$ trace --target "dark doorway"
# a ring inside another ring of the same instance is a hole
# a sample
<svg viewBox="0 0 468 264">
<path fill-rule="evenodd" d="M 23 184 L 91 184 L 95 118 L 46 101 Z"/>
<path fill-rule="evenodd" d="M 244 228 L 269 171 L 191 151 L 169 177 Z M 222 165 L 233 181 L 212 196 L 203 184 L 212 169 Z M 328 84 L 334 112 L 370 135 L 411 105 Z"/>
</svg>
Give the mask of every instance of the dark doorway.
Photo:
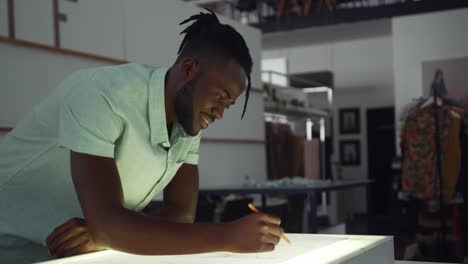
<svg viewBox="0 0 468 264">
<path fill-rule="evenodd" d="M 367 131 L 368 153 L 368 170 L 369 178 L 375 181 L 370 185 L 368 198 L 369 214 L 372 216 L 387 216 L 391 215 L 392 199 L 392 177 L 391 164 L 395 154 L 395 118 L 394 107 L 387 107 L 383 108 L 377 108 L 367 109 Z"/>
</svg>

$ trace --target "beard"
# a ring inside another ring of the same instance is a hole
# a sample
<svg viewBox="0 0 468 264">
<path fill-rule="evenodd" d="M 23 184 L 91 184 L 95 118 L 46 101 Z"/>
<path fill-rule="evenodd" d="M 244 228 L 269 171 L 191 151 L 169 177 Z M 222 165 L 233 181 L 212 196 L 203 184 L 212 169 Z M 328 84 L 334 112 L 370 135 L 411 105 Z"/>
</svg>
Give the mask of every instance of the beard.
<svg viewBox="0 0 468 264">
<path fill-rule="evenodd" d="M 193 101 L 193 97 L 194 87 L 198 81 L 198 75 L 196 77 L 189 81 L 180 88 L 177 92 L 175 98 L 175 102 L 174 106 L 176 115 L 179 122 L 187 134 L 194 136 L 198 134 L 194 127 L 194 116 Z"/>
</svg>

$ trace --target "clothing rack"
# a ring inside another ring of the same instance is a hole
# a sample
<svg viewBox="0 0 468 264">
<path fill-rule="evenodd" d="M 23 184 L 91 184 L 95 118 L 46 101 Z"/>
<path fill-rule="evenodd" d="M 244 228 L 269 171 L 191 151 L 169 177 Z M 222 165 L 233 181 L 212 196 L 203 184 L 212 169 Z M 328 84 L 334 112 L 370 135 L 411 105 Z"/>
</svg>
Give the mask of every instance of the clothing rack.
<svg viewBox="0 0 468 264">
<path fill-rule="evenodd" d="M 438 258 L 440 261 L 445 256 L 447 252 L 446 233 L 446 224 L 445 217 L 442 194 L 443 179 L 442 170 L 441 144 L 440 133 L 439 114 L 441 107 L 437 104 L 440 97 L 440 90 L 436 89 L 436 87 L 432 85 L 433 100 L 432 104 L 434 109 L 434 122 L 435 128 L 434 139 L 436 150 L 436 171 L 439 182 L 438 186 L 439 190 L 439 198 L 438 196 L 439 204 L 439 214 L 441 226 L 441 234 L 437 236 Z"/>
<path fill-rule="evenodd" d="M 427 260 L 443 262 L 460 261 L 463 240 L 467 242 L 462 218 L 467 214 L 461 215 L 459 205 L 462 201 L 460 196 L 452 196 L 457 190 L 463 194 L 466 202 L 466 184 L 462 179 L 466 166 L 466 135 L 465 126 L 462 122 L 465 114 L 455 101 L 447 97 L 448 93 L 445 87 L 442 72 L 438 70 L 429 89 L 429 96 L 409 105 L 408 114 L 405 119 L 401 132 L 401 149 L 404 156 L 401 177 L 398 181 L 401 185 L 402 191 L 398 193 L 398 199 L 407 202 L 403 204 L 407 208 L 410 234 L 414 231 L 416 250 L 411 257 L 422 257 Z M 460 142 L 456 137 L 460 136 Z"/>
</svg>

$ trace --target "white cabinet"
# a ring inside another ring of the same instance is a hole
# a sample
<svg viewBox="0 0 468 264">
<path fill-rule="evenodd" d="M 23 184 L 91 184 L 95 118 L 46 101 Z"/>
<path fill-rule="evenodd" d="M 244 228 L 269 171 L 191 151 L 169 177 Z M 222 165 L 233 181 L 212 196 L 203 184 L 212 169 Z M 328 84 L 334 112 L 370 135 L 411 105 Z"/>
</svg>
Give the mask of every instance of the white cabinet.
<svg viewBox="0 0 468 264">
<path fill-rule="evenodd" d="M 8 30 L 8 24 L 9 26 L 8 19 L 8 7 L 7 0 L 0 0 L 0 36 L 7 37 L 9 33 Z"/>
<path fill-rule="evenodd" d="M 54 44 L 53 15 L 52 0 L 14 0 L 14 7 L 15 35 L 16 38 L 33 42 L 50 45 Z"/>
<path fill-rule="evenodd" d="M 124 38 L 123 25 L 124 21 L 122 0 L 78 0 L 74 1 L 64 0 L 59 0 L 59 11 L 66 16 L 66 21 L 60 21 L 60 36 L 61 48 L 70 49 L 93 54 L 119 59 L 125 58 L 124 50 Z"/>
</svg>

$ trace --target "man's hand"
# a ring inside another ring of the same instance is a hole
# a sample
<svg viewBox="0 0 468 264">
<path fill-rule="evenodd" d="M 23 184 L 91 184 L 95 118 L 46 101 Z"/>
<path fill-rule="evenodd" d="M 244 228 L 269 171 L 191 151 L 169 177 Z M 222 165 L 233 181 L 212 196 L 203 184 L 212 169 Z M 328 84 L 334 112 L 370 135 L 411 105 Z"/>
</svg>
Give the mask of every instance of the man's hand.
<svg viewBox="0 0 468 264">
<path fill-rule="evenodd" d="M 80 218 L 73 218 L 56 228 L 54 230 L 46 239 L 46 245 L 51 255 L 57 257 L 65 257 L 99 251 L 107 248 L 97 246 L 90 233 L 85 220 Z"/>
<path fill-rule="evenodd" d="M 239 219 L 235 221 L 228 223 L 227 234 L 226 238 L 229 245 L 228 250 L 229 251 L 237 253 L 247 253 L 260 252 L 273 251 L 276 245 L 279 243 L 280 239 L 284 232 L 280 225 L 280 218 L 261 213 L 255 213 Z"/>
</svg>

